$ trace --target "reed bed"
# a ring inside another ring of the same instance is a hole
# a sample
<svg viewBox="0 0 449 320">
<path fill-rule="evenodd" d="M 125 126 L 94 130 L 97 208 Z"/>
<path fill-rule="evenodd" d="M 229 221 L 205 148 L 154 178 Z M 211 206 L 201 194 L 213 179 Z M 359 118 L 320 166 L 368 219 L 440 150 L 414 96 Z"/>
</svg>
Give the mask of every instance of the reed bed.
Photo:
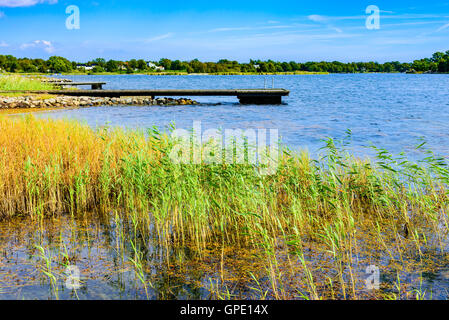
<svg viewBox="0 0 449 320">
<path fill-rule="evenodd" d="M 258 298 L 290 299 L 425 298 L 430 294 L 410 281 L 401 281 L 404 272 L 419 272 L 440 270 L 448 263 L 448 191 L 449 171 L 445 160 L 424 149 L 424 144 L 417 146 L 424 154 L 422 161 L 411 162 L 402 154 L 395 156 L 384 150 L 373 147 L 376 157 L 372 160 L 360 160 L 353 157 L 331 139 L 327 140 L 323 149 L 325 156 L 317 161 L 310 158 L 307 153 L 293 153 L 284 149 L 279 159 L 279 167 L 274 175 L 260 175 L 253 164 L 174 164 L 169 155 L 175 141 L 154 128 L 147 130 L 127 130 L 106 127 L 95 130 L 76 121 L 60 120 L 40 120 L 30 116 L 13 119 L 0 115 L 0 214 L 3 219 L 25 216 L 39 222 L 45 217 L 66 214 L 79 217 L 88 212 L 111 216 L 121 240 L 131 244 L 136 273 L 148 294 L 144 271 L 144 258 L 137 249 L 149 245 L 144 239 L 155 238 L 165 253 L 167 265 L 184 261 L 183 257 L 173 258 L 176 250 L 188 247 L 191 254 L 199 259 L 210 259 L 210 251 L 216 259 L 217 273 L 221 275 L 208 288 L 214 298 L 225 299 L 239 297 L 223 266 L 234 255 L 244 256 L 252 251 L 258 268 L 244 268 L 246 287 Z M 374 291 L 366 289 L 364 271 L 370 265 L 378 266 L 384 276 L 381 288 Z"/>
<path fill-rule="evenodd" d="M 41 81 L 38 79 L 25 77 L 18 75 L 2 75 L 0 78 L 0 91 L 19 90 L 52 90 L 54 89 L 52 85 Z"/>
</svg>

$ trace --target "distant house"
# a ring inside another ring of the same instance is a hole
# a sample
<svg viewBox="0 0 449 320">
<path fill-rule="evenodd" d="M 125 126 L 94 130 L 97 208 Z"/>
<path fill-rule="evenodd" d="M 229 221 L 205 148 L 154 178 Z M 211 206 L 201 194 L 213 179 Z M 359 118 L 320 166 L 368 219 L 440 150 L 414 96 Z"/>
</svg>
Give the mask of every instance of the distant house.
<svg viewBox="0 0 449 320">
<path fill-rule="evenodd" d="M 166 69 L 162 66 L 157 66 L 155 63 L 151 62 L 147 62 L 147 65 L 148 67 L 157 71 L 163 71 Z"/>
<path fill-rule="evenodd" d="M 94 70 L 92 69 L 98 65 L 92 65 L 90 66 L 83 64 L 79 65 L 77 65 L 77 69 L 83 69 L 83 68 L 87 71 Z"/>
<path fill-rule="evenodd" d="M 260 67 L 260 65 L 256 64 L 254 66 L 255 69 L 259 69 Z"/>
</svg>

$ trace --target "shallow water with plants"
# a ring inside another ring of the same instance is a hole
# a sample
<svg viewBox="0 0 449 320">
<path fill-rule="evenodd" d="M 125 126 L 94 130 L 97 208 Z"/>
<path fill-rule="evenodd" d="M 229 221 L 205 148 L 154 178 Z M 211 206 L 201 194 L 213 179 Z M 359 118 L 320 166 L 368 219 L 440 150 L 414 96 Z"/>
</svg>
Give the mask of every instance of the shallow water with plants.
<svg viewBox="0 0 449 320">
<path fill-rule="evenodd" d="M 51 299 L 303 299 L 415 299 L 449 298 L 448 193 L 449 171 L 446 160 L 432 153 L 423 142 L 415 146 L 415 152 L 421 154 L 420 160 L 410 162 L 405 154 L 393 154 L 384 149 L 371 147 L 372 158 L 358 159 L 349 152 L 350 131 L 343 141 L 326 140 L 322 142 L 322 158 L 312 158 L 309 154 L 281 149 L 277 170 L 269 175 L 261 174 L 262 167 L 247 162 L 236 164 L 202 162 L 198 164 L 176 164 L 170 156 L 179 142 L 154 128 L 126 130 L 116 127 L 94 128 L 76 121 L 39 119 L 33 116 L 20 117 L 0 116 L 0 298 Z M 66 269 L 75 266 L 79 269 L 79 288 L 66 285 L 73 275 Z M 201 147 L 201 155 L 219 150 Z M 369 281 L 378 272 L 378 287 Z"/>
</svg>

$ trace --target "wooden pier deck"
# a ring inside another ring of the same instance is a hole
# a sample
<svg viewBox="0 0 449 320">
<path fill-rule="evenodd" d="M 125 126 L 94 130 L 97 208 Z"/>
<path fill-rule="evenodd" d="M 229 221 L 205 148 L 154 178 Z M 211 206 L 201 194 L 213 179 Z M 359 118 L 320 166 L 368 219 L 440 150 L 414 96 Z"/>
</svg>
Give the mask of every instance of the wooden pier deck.
<svg viewBox="0 0 449 320">
<path fill-rule="evenodd" d="M 69 86 L 85 86 L 90 85 L 92 90 L 101 90 L 103 85 L 107 84 L 105 83 L 107 82 L 48 82 L 53 85 L 62 87 Z"/>
<path fill-rule="evenodd" d="M 160 96 L 166 97 L 175 96 L 181 96 L 185 97 L 196 96 L 236 96 L 239 100 L 241 104 L 282 104 L 282 96 L 288 96 L 291 91 L 284 89 L 200 89 L 156 89 L 154 90 L 60 90 L 38 91 L 8 91 L 8 93 L 41 94 L 66 95 L 71 96 L 109 97 L 125 97 L 146 96 L 154 98 Z"/>
</svg>

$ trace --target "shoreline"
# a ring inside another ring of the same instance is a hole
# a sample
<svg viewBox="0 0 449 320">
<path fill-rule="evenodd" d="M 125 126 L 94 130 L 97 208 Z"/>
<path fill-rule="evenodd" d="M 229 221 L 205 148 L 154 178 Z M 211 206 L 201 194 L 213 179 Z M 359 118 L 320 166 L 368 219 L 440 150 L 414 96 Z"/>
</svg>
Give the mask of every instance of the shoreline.
<svg viewBox="0 0 449 320">
<path fill-rule="evenodd" d="M 145 106 L 168 105 L 166 106 L 179 105 L 196 105 L 199 103 L 191 99 L 181 98 L 177 99 L 169 98 L 134 97 L 109 98 L 109 97 L 68 96 L 58 95 L 54 96 L 26 95 L 21 96 L 10 97 L 6 96 L 0 96 L 0 109 L 32 109 L 55 108 L 68 108 L 100 106 L 117 106 L 122 105 Z"/>
<path fill-rule="evenodd" d="M 197 73 L 175 72 L 161 72 L 153 73 L 143 72 L 129 73 L 112 72 L 90 73 L 84 73 L 73 72 L 69 73 L 61 73 L 57 74 L 53 73 L 0 73 L 0 75 L 9 75 L 32 76 L 41 76 L 45 77 L 60 76 L 92 76 L 127 75 L 136 75 L 159 76 L 251 76 L 284 75 L 346 75 L 353 74 L 351 75 L 360 74 L 401 74 L 430 75 L 447 75 L 449 73 L 439 72 L 361 72 L 351 73 L 313 72 L 278 72 L 270 73 L 271 72 L 258 73 L 225 72 L 215 73 Z"/>
<path fill-rule="evenodd" d="M 154 73 L 148 72 L 124 73 L 116 72 L 86 73 L 71 72 L 67 73 L 57 73 L 59 74 L 51 73 L 1 73 L 7 75 L 35 76 L 40 76 L 51 77 L 56 75 L 69 76 L 78 76 L 101 75 L 137 75 L 160 76 L 172 76 L 211 75 L 221 75 L 225 76 L 234 75 L 255 75 L 253 76 L 264 75 L 328 75 L 333 73 L 325 72 L 275 72 L 253 73 L 231 72 L 209 73 L 198 73 L 176 72 L 158 72 Z"/>
</svg>

